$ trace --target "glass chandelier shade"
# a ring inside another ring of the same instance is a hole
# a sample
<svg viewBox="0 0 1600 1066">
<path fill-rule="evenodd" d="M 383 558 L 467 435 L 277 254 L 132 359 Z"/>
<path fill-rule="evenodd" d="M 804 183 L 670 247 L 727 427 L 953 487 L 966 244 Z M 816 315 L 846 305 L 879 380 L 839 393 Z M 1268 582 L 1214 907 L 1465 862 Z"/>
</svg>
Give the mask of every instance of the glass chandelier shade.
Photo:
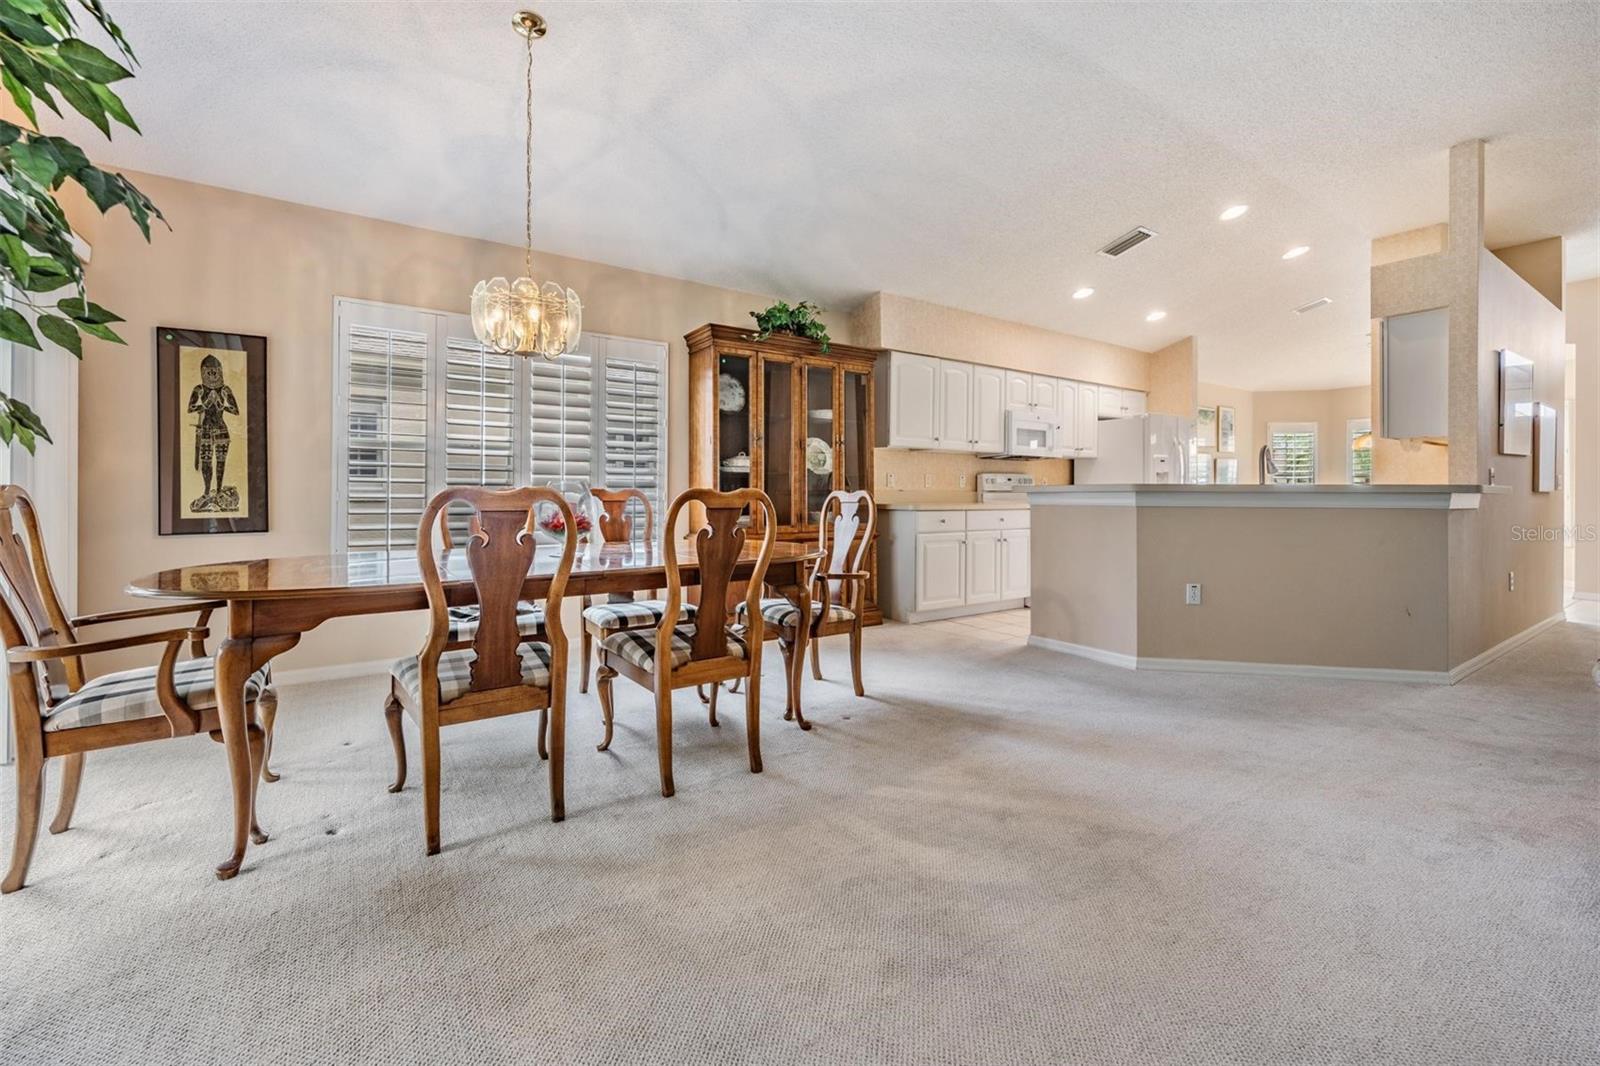
<svg viewBox="0 0 1600 1066">
<path fill-rule="evenodd" d="M 532 73 L 533 40 L 544 36 L 547 24 L 539 15 L 524 10 L 516 15 L 512 25 L 527 41 L 527 62 L 526 66 L 525 239 L 524 275 L 509 283 L 503 276 L 476 283 L 471 295 L 471 322 L 478 341 L 497 352 L 553 360 L 576 349 L 581 336 L 582 307 L 577 293 L 550 279 L 542 283 L 532 276 L 532 143 L 533 124 Z"/>
<path fill-rule="evenodd" d="M 575 291 L 550 280 L 540 284 L 535 278 L 523 276 L 510 283 L 502 276 L 478 282 L 471 293 L 471 320 L 477 340 L 498 352 L 553 359 L 575 350 L 581 335 L 581 302 Z"/>
</svg>

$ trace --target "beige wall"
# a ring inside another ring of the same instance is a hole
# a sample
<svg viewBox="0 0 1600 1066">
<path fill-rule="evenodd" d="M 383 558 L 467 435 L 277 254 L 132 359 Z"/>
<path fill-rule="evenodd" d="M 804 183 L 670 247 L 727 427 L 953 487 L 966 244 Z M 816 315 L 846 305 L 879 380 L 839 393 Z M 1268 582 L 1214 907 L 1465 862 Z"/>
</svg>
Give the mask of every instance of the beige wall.
<svg viewBox="0 0 1600 1066">
<path fill-rule="evenodd" d="M 338 296 L 465 312 L 471 286 L 481 277 L 518 272 L 521 250 L 150 175 L 131 175 L 171 219 L 171 233 L 158 226 L 149 246 L 120 212 L 105 220 L 91 210 L 73 211 L 73 221 L 94 249 L 87 280 L 92 298 L 124 315 L 128 348 L 88 340 L 81 383 L 80 546 L 80 610 L 93 611 L 125 605 L 122 587 L 137 575 L 184 564 L 331 551 L 333 299 Z M 271 530 L 264 534 L 166 537 L 156 535 L 154 331 L 158 324 L 255 333 L 268 336 L 269 428 Z M 666 341 L 670 350 L 669 483 L 675 492 L 687 481 L 686 331 L 706 322 L 742 323 L 769 298 L 572 259 L 537 254 L 534 270 L 576 288 L 584 300 L 587 330 Z M 289 668 L 386 658 L 413 650 L 423 627 L 420 617 L 331 623 L 284 658 Z M 827 316 L 834 337 L 849 341 L 847 319 Z"/>
<path fill-rule="evenodd" d="M 996 459 L 964 454 L 894 448 L 877 448 L 874 455 L 875 477 L 875 496 L 883 502 L 911 502 L 923 500 L 969 501 L 975 497 L 977 474 L 981 472 L 1030 473 L 1040 485 L 1058 485 L 1070 483 L 1072 462 L 1066 459 Z"/>
<path fill-rule="evenodd" d="M 1149 377 L 1150 383 L 1147 407 L 1149 412 L 1171 414 L 1193 419 L 1198 405 L 1198 368 L 1199 362 L 1198 343 L 1195 337 L 1188 337 L 1151 354 L 1149 358 Z"/>
<path fill-rule="evenodd" d="M 1564 305 L 1564 242 L 1560 236 L 1492 250 L 1494 254 L 1533 288 L 1560 310 Z"/>
<path fill-rule="evenodd" d="M 1312 422 L 1318 426 L 1318 459 L 1317 482 L 1327 484 L 1348 483 L 1347 432 L 1349 420 L 1370 418 L 1371 388 L 1364 386 L 1343 389 L 1259 392 L 1253 394 L 1254 425 L 1252 431 L 1255 440 L 1264 443 L 1268 440 L 1268 425 L 1275 422 Z"/>
<path fill-rule="evenodd" d="M 1234 408 L 1236 429 L 1235 452 L 1219 454 L 1238 458 L 1239 483 L 1255 483 L 1259 480 L 1256 450 L 1262 442 L 1256 433 L 1253 392 L 1212 383 L 1201 382 L 1198 386 L 1198 406 L 1228 406 Z"/>
<path fill-rule="evenodd" d="M 868 298 L 853 317 L 854 343 L 1094 382 L 1141 390 L 1150 389 L 1149 354 L 1138 350 L 976 314 L 887 293 L 877 293 Z"/>
<path fill-rule="evenodd" d="M 1138 600 L 1139 568 L 1137 510 L 1132 507 L 1070 507 L 1048 506 L 1031 509 L 1031 633 L 1048 639 L 1133 657 L 1138 655 Z"/>
<path fill-rule="evenodd" d="M 1586 596 L 1600 597 L 1600 277 L 1567 285 L 1565 302 L 1566 341 L 1575 347 L 1575 369 L 1572 468 L 1566 471 L 1566 489 L 1573 494 L 1575 554 L 1575 591 Z"/>
</svg>

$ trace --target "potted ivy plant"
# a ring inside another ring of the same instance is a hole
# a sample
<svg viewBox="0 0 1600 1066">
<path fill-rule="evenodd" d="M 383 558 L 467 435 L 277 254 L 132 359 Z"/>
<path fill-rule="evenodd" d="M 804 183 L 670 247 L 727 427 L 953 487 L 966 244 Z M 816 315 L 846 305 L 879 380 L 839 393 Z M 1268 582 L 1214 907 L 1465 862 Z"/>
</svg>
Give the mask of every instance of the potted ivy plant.
<svg viewBox="0 0 1600 1066">
<path fill-rule="evenodd" d="M 759 341 L 768 339 L 775 333 L 789 334 L 818 342 L 823 353 L 829 350 L 830 340 L 826 327 L 816 316 L 821 313 L 822 308 L 803 300 L 793 307 L 782 301 L 775 302 L 764 310 L 749 312 L 759 327 L 754 339 Z"/>
</svg>

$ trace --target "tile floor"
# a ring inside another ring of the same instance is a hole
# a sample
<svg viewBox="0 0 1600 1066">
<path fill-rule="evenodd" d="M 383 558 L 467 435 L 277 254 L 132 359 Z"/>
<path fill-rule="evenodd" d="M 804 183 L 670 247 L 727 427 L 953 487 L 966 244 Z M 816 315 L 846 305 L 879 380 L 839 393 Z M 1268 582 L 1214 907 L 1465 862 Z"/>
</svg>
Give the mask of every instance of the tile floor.
<svg viewBox="0 0 1600 1066">
<path fill-rule="evenodd" d="M 1025 608 L 924 623 L 918 626 L 931 631 L 1000 645 L 1025 646 L 1030 632 L 1030 611 Z"/>
</svg>

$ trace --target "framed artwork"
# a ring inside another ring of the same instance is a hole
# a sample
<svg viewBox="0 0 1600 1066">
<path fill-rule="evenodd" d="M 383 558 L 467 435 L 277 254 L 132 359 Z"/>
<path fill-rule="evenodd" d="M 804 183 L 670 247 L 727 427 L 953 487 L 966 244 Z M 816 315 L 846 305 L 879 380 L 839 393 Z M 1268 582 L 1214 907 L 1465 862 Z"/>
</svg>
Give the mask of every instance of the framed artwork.
<svg viewBox="0 0 1600 1066">
<path fill-rule="evenodd" d="M 1238 459 L 1230 457 L 1217 457 L 1216 464 L 1215 484 L 1238 484 Z"/>
<path fill-rule="evenodd" d="M 1219 453 L 1231 454 L 1236 451 L 1236 416 L 1234 407 L 1218 405 L 1217 409 L 1218 441 L 1217 449 Z"/>
<path fill-rule="evenodd" d="M 258 336 L 167 327 L 156 330 L 158 481 L 158 522 L 161 535 L 261 532 L 268 530 L 266 338 Z"/>
<path fill-rule="evenodd" d="M 1559 465 L 1561 446 L 1557 411 L 1554 406 L 1542 403 L 1537 405 L 1537 414 L 1534 426 L 1533 459 L 1534 480 L 1533 491 L 1543 493 L 1556 491 L 1560 484 Z"/>
<path fill-rule="evenodd" d="M 1501 454 L 1527 456 L 1532 450 L 1533 425 L 1536 412 L 1534 397 L 1534 363 L 1506 348 L 1499 352 L 1499 450 Z"/>
<path fill-rule="evenodd" d="M 1197 409 L 1196 434 L 1197 447 L 1202 450 L 1216 450 L 1218 442 L 1218 430 L 1217 421 L 1218 409 L 1214 406 L 1202 406 Z"/>
</svg>

